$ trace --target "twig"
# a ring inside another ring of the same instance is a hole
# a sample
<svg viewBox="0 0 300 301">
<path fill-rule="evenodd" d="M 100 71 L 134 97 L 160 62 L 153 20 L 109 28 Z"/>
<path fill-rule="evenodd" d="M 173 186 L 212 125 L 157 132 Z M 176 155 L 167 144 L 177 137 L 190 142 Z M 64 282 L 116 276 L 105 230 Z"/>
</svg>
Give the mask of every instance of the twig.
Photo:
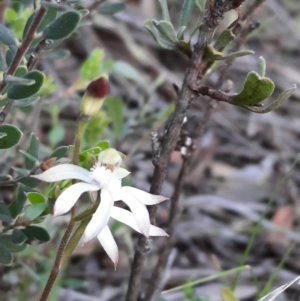
<svg viewBox="0 0 300 301">
<path fill-rule="evenodd" d="M 4 1 L 0 2 L 0 23 L 1 25 L 4 21 L 5 10 L 6 8 L 7 2 L 6 0 L 2 0 Z"/>
<path fill-rule="evenodd" d="M 149 285 L 145 296 L 144 301 L 149 301 L 153 299 L 153 296 L 160 281 L 167 262 L 168 256 L 173 244 L 173 238 L 175 225 L 179 210 L 179 204 L 180 196 L 182 192 L 184 184 L 185 177 L 189 169 L 192 160 L 192 154 L 195 148 L 192 146 L 188 156 L 184 157 L 180 172 L 177 179 L 175 183 L 175 189 L 171 198 L 171 204 L 167 232 L 170 236 L 166 243 L 157 263 L 153 273 L 151 277 L 150 285 Z M 195 131 L 194 141 L 193 145 L 197 144 L 197 142 L 202 136 L 207 124 L 212 111 L 214 107 L 214 102 L 210 102 L 210 103 L 206 109 L 203 118 L 199 123 Z"/>
<path fill-rule="evenodd" d="M 34 38 L 35 33 L 38 27 L 43 19 L 46 12 L 46 8 L 42 6 L 41 6 L 32 22 L 22 43 L 19 47 L 9 68 L 7 72 L 7 75 L 14 75 L 26 52 L 31 42 Z M 5 119 L 12 107 L 14 102 L 13 100 L 10 100 L 6 105 L 3 110 L 0 114 L 0 123 L 4 122 Z M 8 84 L 3 80 L 0 85 L 0 95 L 6 86 Z M 51 0 L 45 0 L 49 2 Z"/>
<path fill-rule="evenodd" d="M 150 193 L 155 194 L 159 194 L 161 190 L 162 185 L 165 178 L 171 155 L 176 146 L 182 126 L 183 119 L 192 102 L 198 97 L 190 87 L 195 87 L 199 86 L 202 78 L 202 67 L 201 62 L 204 51 L 207 45 L 211 40 L 214 32 L 220 21 L 223 17 L 224 13 L 239 6 L 244 1 L 216 0 L 208 8 L 205 14 L 203 24 L 200 29 L 198 40 L 191 58 L 190 64 L 186 72 L 182 88 L 177 101 L 176 106 L 170 125 L 163 142 L 160 156 L 154 170 L 153 181 L 150 189 Z M 149 250 L 148 240 L 144 237 L 140 237 L 133 260 L 126 299 L 126 301 L 133 301 L 137 300 L 140 284 L 143 265 L 146 255 Z M 156 211 L 156 206 L 152 206 L 149 210 L 151 222 L 154 223 Z"/>
</svg>

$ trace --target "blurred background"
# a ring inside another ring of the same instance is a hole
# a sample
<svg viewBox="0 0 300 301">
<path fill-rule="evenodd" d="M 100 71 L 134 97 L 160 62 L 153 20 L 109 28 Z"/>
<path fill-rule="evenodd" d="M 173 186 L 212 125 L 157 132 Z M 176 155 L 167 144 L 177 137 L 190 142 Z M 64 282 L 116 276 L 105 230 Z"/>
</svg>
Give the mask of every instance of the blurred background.
<svg viewBox="0 0 300 301">
<path fill-rule="evenodd" d="M 286 103 L 276 111 L 259 115 L 224 103 L 215 104 L 202 137 L 197 145 L 180 200 L 180 211 L 175 228 L 174 241 L 161 287 L 165 290 L 185 284 L 183 289 L 161 295 L 162 300 L 221 301 L 220 290 L 232 283 L 233 277 L 224 277 L 198 285 L 188 285 L 192 281 L 238 267 L 251 236 L 267 205 L 270 204 L 246 261 L 252 268 L 241 272 L 236 291 L 237 300 L 256 300 L 261 289 L 273 275 L 275 280 L 269 285 L 271 290 L 291 280 L 300 274 L 299 194 L 300 172 L 299 163 L 290 170 L 300 150 L 300 91 L 298 88 Z M 148 19 L 162 19 L 157 0 L 127 0 L 125 9 L 113 16 L 99 14 L 94 8 L 79 30 L 78 36 L 70 38 L 38 63 L 38 68 L 48 75 L 48 90 L 52 93 L 30 108 L 31 112 L 18 112 L 15 118 L 34 129 L 42 145 L 42 151 L 47 155 L 57 146 L 73 144 L 76 123 L 79 113 L 79 105 L 84 88 L 81 81 L 96 64 L 102 71 L 110 74 L 111 93 L 102 112 L 89 122 L 83 142 L 84 148 L 92 147 L 98 140 L 109 140 L 112 146 L 127 155 L 123 166 L 131 171 L 127 183 L 142 190 L 149 190 L 153 172 L 150 133 L 158 128 L 159 136 L 163 135 L 166 121 L 173 109 L 177 93 L 172 84 L 181 87 L 188 61 L 187 57 L 178 52 L 161 49 L 142 25 Z M 269 102 L 273 102 L 286 89 L 293 84 L 300 86 L 300 1 L 267 0 L 252 14 L 252 21 L 257 28 L 250 33 L 241 48 L 254 50 L 255 54 L 236 59 L 224 76 L 225 60 L 205 80 L 206 85 L 217 86 L 220 74 L 223 74 L 222 90 L 240 91 L 247 73 L 259 69 L 259 56 L 264 56 L 267 65 L 266 74 L 277 85 Z M 138 235 L 123 225 L 113 222 L 112 231 L 119 247 L 120 259 L 116 273 L 110 260 L 97 241 L 76 249 L 67 268 L 60 276 L 50 300 L 79 301 L 99 301 L 124 300 L 131 264 Z M 0 300 L 37 300 L 42 287 L 49 274 L 61 236 L 69 218 L 64 217 L 46 219 L 43 224 L 53 238 L 49 243 L 31 246 L 16 255 L 17 264 L 11 267 L 1 267 Z M 211 101 L 204 96 L 199 103 L 194 103 L 188 114 L 184 129 L 190 138 Z M 153 238 L 150 252 L 145 263 L 142 286 L 146 286 L 166 238 Z M 175 151 L 161 195 L 171 196 L 182 161 L 181 154 Z M 165 229 L 169 213 L 170 200 L 159 205 L 156 222 L 158 226 Z M 178 25 L 182 0 L 170 0 L 168 3 L 173 24 Z M 0 159 L 1 168 L 7 173 L 12 162 L 22 162 L 23 158 L 10 156 L 9 152 L 3 152 Z M 237 18 L 237 11 L 228 12 L 215 34 L 216 37 Z M 299 286 L 295 285 L 279 300 L 299 300 Z M 202 18 L 202 12 L 195 6 L 190 23 L 191 27 Z M 8 203 L 13 197 L 10 189 L 0 189 Z M 240 10 L 244 12 L 255 0 L 247 0 Z M 28 145 L 29 133 L 22 138 L 21 147 Z M 86 0 L 85 7 L 93 6 L 93 1 Z"/>
</svg>

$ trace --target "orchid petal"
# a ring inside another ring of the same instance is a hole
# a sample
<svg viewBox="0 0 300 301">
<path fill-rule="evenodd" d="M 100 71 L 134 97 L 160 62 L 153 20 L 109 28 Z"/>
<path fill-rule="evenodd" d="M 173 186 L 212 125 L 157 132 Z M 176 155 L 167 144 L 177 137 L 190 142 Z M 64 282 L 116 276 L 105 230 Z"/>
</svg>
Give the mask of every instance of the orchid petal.
<svg viewBox="0 0 300 301">
<path fill-rule="evenodd" d="M 85 182 L 90 183 L 92 182 L 89 171 L 79 166 L 71 164 L 62 164 L 53 167 L 38 175 L 34 175 L 30 176 L 46 182 L 55 182 L 64 180 L 69 179 L 74 179 L 81 180 Z"/>
<path fill-rule="evenodd" d="M 118 179 L 120 179 L 124 178 L 130 174 L 132 172 L 129 172 L 129 171 L 125 169 L 120 167 L 120 168 L 117 169 L 116 174 Z"/>
<path fill-rule="evenodd" d="M 115 271 L 118 261 L 118 248 L 116 243 L 110 230 L 108 226 L 105 226 L 98 236 L 97 237 L 104 250 L 105 250 L 108 255 L 113 262 L 114 263 Z"/>
<path fill-rule="evenodd" d="M 141 232 L 141 233 L 147 237 L 149 236 L 150 222 L 149 214 L 147 209 L 145 205 L 143 204 L 131 194 L 121 189 L 118 190 L 114 192 L 113 193 L 113 197 L 114 201 L 119 200 L 121 200 L 126 203 L 132 212 L 136 221 L 137 225 Z"/>
<path fill-rule="evenodd" d="M 106 189 L 102 189 L 101 192 L 101 201 L 91 220 L 87 226 L 84 233 L 84 243 L 88 242 L 89 241 L 98 235 L 104 229 L 108 222 L 110 217 L 111 211 L 113 205 L 113 201 L 111 193 Z"/>
<path fill-rule="evenodd" d="M 125 224 L 129 226 L 138 232 L 141 233 L 141 232 L 138 227 L 133 215 L 130 211 L 114 206 L 113 206 L 111 214 L 111 217 L 119 221 L 120 222 Z M 160 228 L 153 225 L 150 225 L 149 236 L 169 236 L 164 230 Z"/>
<path fill-rule="evenodd" d="M 141 190 L 133 187 L 127 186 L 122 187 L 123 192 L 124 190 L 132 195 L 136 198 L 141 202 L 146 205 L 154 205 L 159 203 L 168 199 L 169 198 L 159 195 L 154 195 Z"/>
<path fill-rule="evenodd" d="M 91 191 L 96 191 L 100 188 L 96 185 L 85 183 L 77 183 L 72 185 L 63 191 L 58 198 L 55 203 L 54 210 L 54 216 L 61 215 L 69 211 L 74 205 L 78 199 L 84 192 Z"/>
</svg>

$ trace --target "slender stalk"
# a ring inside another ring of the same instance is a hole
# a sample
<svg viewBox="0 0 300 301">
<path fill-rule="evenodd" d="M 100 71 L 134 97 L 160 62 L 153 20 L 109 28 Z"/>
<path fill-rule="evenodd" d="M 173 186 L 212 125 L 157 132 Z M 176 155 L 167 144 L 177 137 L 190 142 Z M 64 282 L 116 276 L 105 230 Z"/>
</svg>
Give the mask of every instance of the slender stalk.
<svg viewBox="0 0 300 301">
<path fill-rule="evenodd" d="M 71 219 L 68 225 L 65 233 L 62 239 L 58 249 L 55 261 L 50 274 L 48 280 L 41 296 L 40 301 L 46 301 L 48 298 L 54 284 L 58 276 L 66 261 L 66 256 L 64 256 L 65 251 L 70 239 L 72 233 L 76 224 L 74 219 L 75 211 L 76 207 L 74 206 L 71 210 Z M 78 164 L 80 149 L 81 142 L 84 130 L 85 123 L 87 119 L 80 115 L 78 122 L 76 130 L 74 146 L 73 164 Z"/>
<path fill-rule="evenodd" d="M 75 224 L 72 220 L 69 223 L 59 246 L 55 261 L 48 279 L 46 285 L 40 298 L 40 301 L 45 301 L 47 300 L 55 282 L 60 272 L 60 265 L 63 255 L 65 247 L 66 246 L 69 239 L 74 228 Z"/>
<path fill-rule="evenodd" d="M 6 3 L 7 1 L 6 0 L 2 0 L 1 2 L 0 0 L 0 23 L 2 24 L 4 21 L 4 16 L 7 3 Z"/>
</svg>

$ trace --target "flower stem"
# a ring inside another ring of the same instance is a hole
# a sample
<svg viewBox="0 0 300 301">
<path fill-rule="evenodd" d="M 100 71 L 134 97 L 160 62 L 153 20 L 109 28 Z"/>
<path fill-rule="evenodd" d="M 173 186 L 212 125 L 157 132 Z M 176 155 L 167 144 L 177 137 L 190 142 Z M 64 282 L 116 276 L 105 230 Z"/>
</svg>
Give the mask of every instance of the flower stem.
<svg viewBox="0 0 300 301">
<path fill-rule="evenodd" d="M 71 219 L 68 225 L 65 233 L 62 239 L 57 252 L 56 258 L 49 277 L 40 299 L 40 301 L 46 301 L 48 298 L 54 284 L 61 270 L 64 266 L 70 254 L 69 250 L 67 256 L 65 255 L 66 247 L 68 244 L 72 233 L 77 222 L 74 219 L 75 211 L 76 207 L 74 206 L 71 210 Z M 78 121 L 75 136 L 74 148 L 73 159 L 73 164 L 78 164 L 79 159 L 80 147 L 82 138 L 84 131 L 85 126 L 87 119 L 81 115 Z M 73 183 L 74 185 L 74 180 Z"/>
<path fill-rule="evenodd" d="M 48 298 L 54 284 L 61 270 L 60 266 L 64 251 L 65 247 L 66 246 L 69 239 L 76 223 L 71 220 L 69 223 L 59 246 L 55 261 L 53 266 L 49 277 L 40 299 L 40 301 L 46 301 Z"/>
<path fill-rule="evenodd" d="M 82 115 L 80 115 L 77 126 L 75 136 L 74 149 L 73 160 L 73 164 L 77 165 L 78 164 L 80 149 L 81 142 L 85 127 L 87 121 L 87 117 Z"/>
</svg>

